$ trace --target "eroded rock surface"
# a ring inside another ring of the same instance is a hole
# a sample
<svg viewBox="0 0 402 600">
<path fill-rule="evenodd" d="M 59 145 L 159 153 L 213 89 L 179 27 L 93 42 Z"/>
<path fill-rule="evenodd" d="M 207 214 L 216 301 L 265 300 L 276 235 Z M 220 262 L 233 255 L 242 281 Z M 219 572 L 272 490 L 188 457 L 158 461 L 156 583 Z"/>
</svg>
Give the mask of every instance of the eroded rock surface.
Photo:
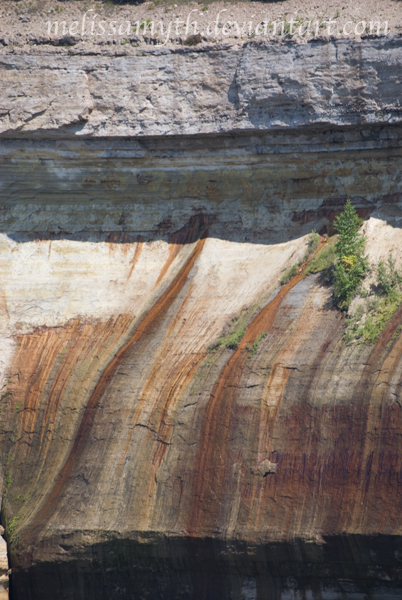
<svg viewBox="0 0 402 600">
<path fill-rule="evenodd" d="M 313 40 L 307 44 L 270 44 L 251 42 L 232 48 L 184 49 L 174 52 L 159 49 L 139 55 L 128 52 L 122 56 L 92 56 L 61 53 L 4 54 L 1 58 L 2 85 L 0 92 L 0 132 L 33 132 L 49 130 L 55 133 L 67 128 L 71 133 L 94 136 L 127 136 L 194 135 L 249 130 L 271 130 L 317 126 L 356 126 L 369 123 L 378 124 L 400 123 L 402 118 L 402 87 L 398 70 L 402 59 L 402 38 L 397 34 L 359 41 L 339 40 Z M 23 85 L 23 96 L 15 91 Z"/>
<path fill-rule="evenodd" d="M 237 54 L 217 53 L 144 58 L 150 82 L 157 65 L 169 66 L 164 95 L 156 91 L 153 116 L 139 116 L 141 98 L 149 94 L 147 79 L 136 79 L 120 59 L 77 57 L 53 59 L 53 86 L 46 84 L 49 57 L 38 62 L 45 82 L 36 112 L 29 105 L 39 81 L 29 57 L 9 56 L 8 88 L 27 77 L 26 101 L 5 96 L 9 109 L 2 141 L 0 266 L 2 283 L 0 300 L 2 399 L 1 426 L 5 483 L 3 513 L 11 558 L 13 595 L 20 599 L 225 598 L 391 598 L 400 596 L 402 551 L 401 496 L 402 315 L 400 308 L 375 346 L 343 344 L 344 318 L 332 307 L 330 287 L 320 274 L 305 277 L 302 271 L 285 286 L 278 284 L 285 269 L 304 258 L 309 231 L 333 232 L 333 221 L 349 195 L 364 218 L 368 253 L 373 263 L 392 252 L 401 265 L 401 159 L 398 63 L 401 43 L 378 40 L 355 45 L 318 44 L 312 55 L 292 46 L 282 53 L 255 45 L 243 49 L 244 69 Z M 300 74 L 277 94 L 269 81 L 271 67 L 280 60 Z M 220 85 L 213 104 L 195 93 L 212 65 Z M 192 72 L 193 100 L 183 100 L 175 74 L 184 69 Z M 237 349 L 215 344 L 218 338 L 237 328 L 242 331 Z M 76 100 L 57 94 L 69 81 Z M 191 133 L 200 135 L 153 138 L 163 133 Z M 229 101 L 235 72 L 237 100 Z M 333 94 L 325 94 L 323 80 L 331 82 Z M 98 91 L 88 93 L 91 77 Z M 95 72 L 83 68 L 97 60 Z M 122 89 L 131 90 L 123 103 Z"/>
</svg>

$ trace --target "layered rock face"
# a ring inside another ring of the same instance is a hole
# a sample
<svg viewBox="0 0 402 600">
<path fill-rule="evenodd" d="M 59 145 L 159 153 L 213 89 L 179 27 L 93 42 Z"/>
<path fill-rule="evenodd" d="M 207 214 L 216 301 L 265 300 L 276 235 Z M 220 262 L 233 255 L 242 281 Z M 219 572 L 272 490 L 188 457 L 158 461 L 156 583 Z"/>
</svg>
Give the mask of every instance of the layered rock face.
<svg viewBox="0 0 402 600">
<path fill-rule="evenodd" d="M 399 65 L 402 50 L 399 39 L 383 38 L 359 43 L 332 42 L 298 46 L 247 46 L 240 51 L 187 52 L 127 58 L 5 55 L 3 102 L 8 107 L 1 144 L 1 323 L 3 512 L 12 570 L 12 595 L 16 600 L 155 598 L 177 599 L 394 598 L 401 596 L 402 533 L 401 514 L 402 311 L 398 311 L 375 346 L 346 346 L 342 340 L 346 322 L 332 305 L 330 288 L 322 275 L 299 275 L 280 287 L 282 271 L 303 258 L 311 229 L 330 234 L 346 199 L 350 196 L 363 217 L 369 257 L 374 263 L 391 252 L 401 264 L 401 128 Z M 216 342 L 231 335 L 239 339 L 238 347 Z M 14 91 L 25 80 L 23 100 Z M 183 71 L 192 75 L 180 85 Z"/>
</svg>

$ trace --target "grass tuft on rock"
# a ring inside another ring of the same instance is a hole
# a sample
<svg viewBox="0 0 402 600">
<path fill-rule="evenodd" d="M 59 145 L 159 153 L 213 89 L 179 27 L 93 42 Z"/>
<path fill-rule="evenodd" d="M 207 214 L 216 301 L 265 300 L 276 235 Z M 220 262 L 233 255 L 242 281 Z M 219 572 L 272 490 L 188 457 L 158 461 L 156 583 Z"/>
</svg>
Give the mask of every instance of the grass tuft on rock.
<svg viewBox="0 0 402 600">
<path fill-rule="evenodd" d="M 246 348 L 249 352 L 248 358 L 252 357 L 257 353 L 259 344 L 267 335 L 267 331 L 262 331 L 260 335 L 257 337 L 252 345 L 248 343 L 246 347 Z"/>
<path fill-rule="evenodd" d="M 284 285 L 288 283 L 297 273 L 299 267 L 299 263 L 296 263 L 287 269 L 282 277 L 280 281 L 281 285 Z"/>
<path fill-rule="evenodd" d="M 307 262 L 311 255 L 315 253 L 319 247 L 320 243 L 320 236 L 314 229 L 309 236 L 307 244 L 307 250 L 305 255 L 303 259 L 297 263 L 288 268 L 280 280 L 281 285 L 287 284 L 298 272 L 299 268 L 306 262 Z"/>
<path fill-rule="evenodd" d="M 238 346 L 244 335 L 246 330 L 246 326 L 240 316 L 236 316 L 231 320 L 227 329 L 218 339 L 216 343 L 211 346 L 208 350 L 210 352 L 221 349 L 228 349 L 235 350 Z"/>
<path fill-rule="evenodd" d="M 336 257 L 335 250 L 335 244 L 337 239 L 337 235 L 335 235 L 330 238 L 317 255 L 312 258 L 305 271 L 306 275 L 315 274 L 324 271 L 328 271 L 334 265 Z"/>
</svg>

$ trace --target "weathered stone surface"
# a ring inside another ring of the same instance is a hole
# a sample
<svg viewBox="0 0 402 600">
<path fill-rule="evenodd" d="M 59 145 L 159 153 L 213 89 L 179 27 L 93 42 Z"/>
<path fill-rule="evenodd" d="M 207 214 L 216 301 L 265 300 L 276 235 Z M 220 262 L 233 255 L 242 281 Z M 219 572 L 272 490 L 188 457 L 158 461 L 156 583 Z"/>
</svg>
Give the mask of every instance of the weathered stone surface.
<svg viewBox="0 0 402 600">
<path fill-rule="evenodd" d="M 10 103 L 1 147 L 0 324 L 2 394 L 1 449 L 7 490 L 2 511 L 11 555 L 13 593 L 18 600 L 152 598 L 198 599 L 233 598 L 279 599 L 309 597 L 393 598 L 401 593 L 402 338 L 400 309 L 375 347 L 343 345 L 344 318 L 332 308 L 330 288 L 320 275 L 295 277 L 287 286 L 278 286 L 284 269 L 304 258 L 307 234 L 314 228 L 326 233 L 349 195 L 364 218 L 369 256 L 373 263 L 392 252 L 401 264 L 401 151 L 399 119 L 398 41 L 375 40 L 361 45 L 317 44 L 314 55 L 289 44 L 282 55 L 271 49 L 248 45 L 241 56 L 218 53 L 142 57 L 150 71 L 131 88 L 132 76 L 120 60 L 72 56 L 65 70 L 61 57 L 43 57 L 34 64 L 25 57 L 7 55 L 9 83 L 27 77 L 26 99 Z M 244 325 L 246 329 L 237 349 L 211 348 L 223 331 Z M 166 76 L 164 87 L 155 93 L 154 118 L 133 104 Z M 282 59 L 288 78 L 281 95 L 266 73 Z M 197 97 L 211 64 L 224 84 Z M 60 92 L 81 78 L 80 84 L 62 112 Z M 36 94 L 38 64 L 45 84 L 35 110 L 29 104 Z M 53 59 L 55 106 L 50 105 L 49 61 Z M 225 99 L 236 70 L 239 83 L 234 101 Z M 169 60 L 169 74 L 155 76 L 153 69 Z M 193 73 L 181 92 L 176 73 Z M 166 132 L 199 134 L 195 136 L 151 138 Z M 278 115 L 292 131 L 276 132 Z M 325 96 L 325 82 L 332 80 L 334 93 Z M 248 350 L 264 331 L 255 354 Z M 200 134 L 231 130 L 219 137 Z M 254 131 L 241 134 L 232 130 L 247 127 Z M 91 139 L 77 139 L 76 133 L 91 134 Z M 294 109 L 305 93 L 307 104 Z M 136 132 L 136 140 L 119 138 Z"/>
<path fill-rule="evenodd" d="M 19 285 L 27 291 L 25 303 L 14 283 L 7 288 L 8 335 L 13 334 L 7 373 L 9 396 L 3 404 L 3 452 L 11 458 L 12 483 L 6 497 L 6 515 L 18 517 L 11 543 L 17 597 L 25 598 L 28 588 L 42 598 L 52 598 L 57 578 L 61 577 L 67 598 L 76 596 L 80 569 L 89 579 L 88 597 L 120 597 L 110 591 L 121 577 L 136 589 L 158 589 L 177 597 L 196 596 L 201 575 L 206 579 L 207 598 L 220 594 L 219 578 L 236 591 L 248 580 L 255 586 L 278 586 L 277 576 L 266 565 L 276 563 L 275 572 L 295 577 L 293 585 L 310 590 L 311 581 L 328 586 L 333 578 L 352 578 L 357 591 L 370 576 L 373 590 L 379 598 L 386 588 L 399 589 L 396 569 L 399 537 L 385 542 L 394 551 L 394 559 L 361 558 L 359 576 L 344 569 L 336 535 L 360 535 L 363 552 L 380 552 L 368 536 L 399 534 L 400 407 L 401 353 L 400 336 L 389 344 L 400 318 L 393 321 L 378 347 L 353 349 L 338 345 L 344 322 L 327 304 L 330 292 L 317 276 L 295 280 L 271 299 L 281 270 L 304 254 L 304 238 L 280 244 L 248 244 L 206 237 L 206 223 L 201 217 L 175 242 L 98 243 L 89 253 L 84 242 L 38 240 L 18 242 L 3 238 L 10 248 L 12 271 L 25 273 Z M 401 248 L 401 229 L 372 218 L 367 225 L 371 256 L 377 259 L 390 249 Z M 241 309 L 248 310 L 248 328 L 238 351 L 207 352 L 208 347 Z M 67 256 L 101 269 L 105 284 L 90 271 L 66 277 Z M 317 546 L 311 559 L 316 566 L 302 578 L 305 549 L 286 545 L 296 538 Z M 178 580 L 150 577 L 148 551 L 155 558 L 154 569 L 183 573 Z M 263 330 L 268 332 L 254 357 L 247 359 L 247 347 Z M 258 575 L 235 556 L 246 550 L 258 563 Z M 32 287 L 47 262 L 49 266 L 46 285 Z M 81 276 L 93 284 L 93 301 L 85 293 Z M 330 565 L 327 575 L 320 571 L 319 580 L 312 574 L 322 562 Z M 263 463 L 276 465 L 276 472 L 258 473 Z M 285 556 L 268 545 L 282 541 Z M 186 561 L 200 551 L 202 558 L 192 566 Z M 265 548 L 265 558 L 253 557 L 258 547 Z M 31 274 L 26 270 L 30 257 L 35 257 Z M 74 297 L 81 294 L 81 305 L 74 309 Z M 391 573 L 389 582 L 381 574 L 381 568 Z M 343 586 L 332 582 L 336 594 Z M 212 575 L 208 566 L 218 560 Z M 95 307 L 96 295 L 104 306 Z"/>
<path fill-rule="evenodd" d="M 248 43 L 238 48 L 199 50 L 155 51 L 139 56 L 70 56 L 53 54 L 39 55 L 4 54 L 1 58 L 2 85 L 0 92 L 0 132 L 35 132 L 49 130 L 60 133 L 63 129 L 75 134 L 97 136 L 141 136 L 206 134 L 244 130 L 266 130 L 312 126 L 346 126 L 350 125 L 400 123 L 402 119 L 402 84 L 398 75 L 402 58 L 402 39 L 399 35 L 359 41 L 348 40 L 314 41 L 304 45 Z M 17 91 L 23 85 L 23 96 Z"/>
</svg>

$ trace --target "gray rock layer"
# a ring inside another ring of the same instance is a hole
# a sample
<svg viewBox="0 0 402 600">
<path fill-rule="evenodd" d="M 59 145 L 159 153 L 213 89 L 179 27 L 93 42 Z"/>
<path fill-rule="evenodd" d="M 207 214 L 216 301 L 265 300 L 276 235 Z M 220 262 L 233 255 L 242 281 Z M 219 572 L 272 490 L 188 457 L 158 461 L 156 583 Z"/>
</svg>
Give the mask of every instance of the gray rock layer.
<svg viewBox="0 0 402 600">
<path fill-rule="evenodd" d="M 94 136 L 145 136 L 206 134 L 244 130 L 299 128 L 324 125 L 341 126 L 402 122 L 400 65 L 402 60 L 402 38 L 395 36 L 385 36 L 377 39 L 314 41 L 304 45 L 248 43 L 240 47 L 202 51 L 185 49 L 175 52 L 161 50 L 135 56 L 76 56 L 68 54 L 3 54 L 0 63 L 1 72 L 0 107 L 2 133 L 43 132 L 47 130 Z"/>
</svg>

